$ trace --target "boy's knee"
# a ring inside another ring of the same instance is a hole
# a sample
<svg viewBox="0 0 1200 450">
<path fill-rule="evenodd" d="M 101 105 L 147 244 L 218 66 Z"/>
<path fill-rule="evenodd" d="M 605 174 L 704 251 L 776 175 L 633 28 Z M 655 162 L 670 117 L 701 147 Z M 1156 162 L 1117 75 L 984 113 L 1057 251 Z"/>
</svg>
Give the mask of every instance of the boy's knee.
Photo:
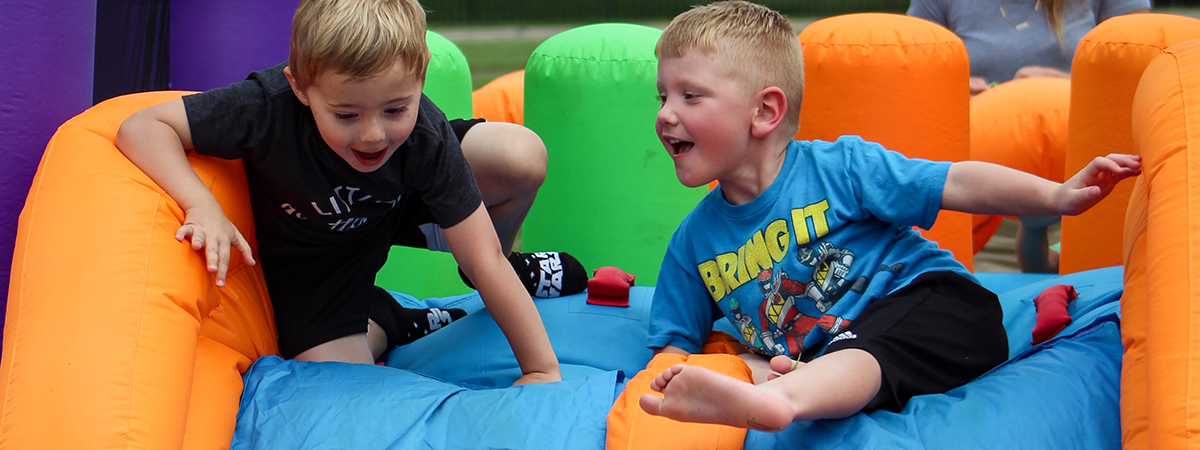
<svg viewBox="0 0 1200 450">
<path fill-rule="evenodd" d="M 548 161 L 547 151 L 544 143 L 536 133 L 529 129 L 522 126 L 515 126 L 508 132 L 510 139 L 503 141 L 508 148 L 505 149 L 507 154 L 512 155 L 508 159 L 518 179 L 526 181 L 534 188 L 540 187 L 545 178 Z"/>
<path fill-rule="evenodd" d="M 536 191 L 542 184 L 546 175 L 548 159 L 545 145 L 536 133 L 522 125 L 500 122 L 485 122 L 475 126 L 464 136 L 463 147 L 464 152 L 482 187 L 493 185 L 506 191 L 515 192 Z"/>
<path fill-rule="evenodd" d="M 497 149 L 502 156 L 498 160 L 503 162 L 504 167 L 500 169 L 504 183 L 514 195 L 535 192 L 540 188 L 546 178 L 548 159 L 546 148 L 540 137 L 531 130 L 519 125 L 512 124 L 504 129 L 498 136 L 497 143 L 501 148 Z"/>
</svg>

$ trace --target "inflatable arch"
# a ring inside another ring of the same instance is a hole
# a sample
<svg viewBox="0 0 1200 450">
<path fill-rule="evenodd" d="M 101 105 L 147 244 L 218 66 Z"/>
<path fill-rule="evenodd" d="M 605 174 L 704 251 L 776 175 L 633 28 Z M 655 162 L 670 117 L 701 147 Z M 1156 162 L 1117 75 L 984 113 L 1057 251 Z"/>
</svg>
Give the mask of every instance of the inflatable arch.
<svg viewBox="0 0 1200 450">
<path fill-rule="evenodd" d="M 1161 50 L 1177 42 L 1200 38 L 1200 20 L 1176 15 L 1158 14 L 1132 14 L 1105 20 L 1082 38 L 1073 58 L 1067 152 L 1064 169 L 1066 174 L 1075 174 L 1095 157 L 1113 153 L 1136 153 L 1132 135 L 1130 107 L 1135 89 L 1145 67 Z M 1122 223 L 1133 181 L 1125 180 L 1107 198 L 1083 214 L 1063 218 L 1060 274 L 1122 264 L 1122 258 L 1119 245 L 1096 245 L 1096 243 L 1120 243 Z"/>
<path fill-rule="evenodd" d="M 1193 206 L 1200 202 L 1200 189 L 1194 183 L 1200 169 L 1194 163 L 1200 151 L 1200 39 L 1173 44 L 1149 62 L 1136 88 L 1132 109 L 1132 133 L 1143 158 L 1144 175 L 1132 189 L 1125 224 L 1126 295 L 1122 298 L 1123 326 L 1126 348 L 1122 378 L 1123 440 L 1126 448 L 1182 449 L 1195 447 L 1200 440 L 1200 414 L 1196 413 L 1200 392 L 1192 388 L 1200 371 L 1200 337 L 1194 331 L 1200 318 L 1200 294 L 1195 285 L 1196 269 L 1200 264 L 1200 239 L 1196 232 L 1200 217 Z"/>
</svg>

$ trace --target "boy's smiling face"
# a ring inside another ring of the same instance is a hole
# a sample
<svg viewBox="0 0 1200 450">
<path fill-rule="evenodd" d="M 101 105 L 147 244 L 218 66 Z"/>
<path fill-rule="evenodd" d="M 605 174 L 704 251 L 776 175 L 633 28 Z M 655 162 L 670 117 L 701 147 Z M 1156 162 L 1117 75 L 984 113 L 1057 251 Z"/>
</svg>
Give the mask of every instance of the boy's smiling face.
<svg viewBox="0 0 1200 450">
<path fill-rule="evenodd" d="M 289 71 L 288 77 L 298 98 L 312 110 L 317 127 L 322 137 L 332 150 L 356 170 L 366 173 L 372 172 L 381 167 L 408 137 L 415 125 L 423 83 L 399 60 L 386 72 L 368 79 L 352 80 L 347 76 L 329 71 L 322 72 L 304 91 L 299 90 Z"/>
<path fill-rule="evenodd" d="M 707 54 L 694 48 L 685 51 L 682 56 L 661 59 L 658 64 L 657 87 L 662 104 L 656 118 L 656 133 L 673 160 L 678 178 L 683 185 L 693 187 L 704 185 L 715 179 L 720 179 L 730 176 L 745 162 L 744 158 L 750 137 L 750 125 L 758 106 L 754 98 L 741 87 L 716 52 Z"/>
</svg>

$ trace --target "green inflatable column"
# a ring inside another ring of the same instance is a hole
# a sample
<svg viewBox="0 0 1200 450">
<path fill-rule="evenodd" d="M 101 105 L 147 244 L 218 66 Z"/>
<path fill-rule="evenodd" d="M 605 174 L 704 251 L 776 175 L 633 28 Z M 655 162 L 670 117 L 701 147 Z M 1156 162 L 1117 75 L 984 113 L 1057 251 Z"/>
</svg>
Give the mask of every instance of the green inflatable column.
<svg viewBox="0 0 1200 450">
<path fill-rule="evenodd" d="M 549 162 L 546 179 L 524 224 L 523 251 L 562 250 L 575 256 L 589 269 L 613 265 L 636 276 L 636 285 L 654 285 L 669 238 L 682 219 L 707 192 L 704 188 L 688 189 L 678 182 L 671 159 L 655 135 L 655 118 L 659 106 L 655 84 L 657 62 L 653 50 L 661 31 L 650 27 L 627 24 L 600 24 L 575 28 L 549 38 L 533 52 L 525 72 L 525 125 L 540 135 L 547 147 Z"/>
<path fill-rule="evenodd" d="M 397 246 L 393 246 L 389 253 L 388 260 L 376 277 L 376 284 L 386 289 L 410 294 L 418 298 L 439 297 L 461 294 L 472 291 L 458 277 L 457 265 L 451 253 Z M 423 92 L 444 111 L 448 118 L 470 118 L 472 113 L 470 72 L 465 56 L 452 42 L 439 34 L 429 31 L 426 37 L 431 56 Z"/>
<path fill-rule="evenodd" d="M 450 119 L 472 117 L 472 84 L 468 62 L 459 48 L 452 42 L 436 32 L 428 31 L 426 37 L 431 56 L 423 91 L 446 115 Z"/>
</svg>

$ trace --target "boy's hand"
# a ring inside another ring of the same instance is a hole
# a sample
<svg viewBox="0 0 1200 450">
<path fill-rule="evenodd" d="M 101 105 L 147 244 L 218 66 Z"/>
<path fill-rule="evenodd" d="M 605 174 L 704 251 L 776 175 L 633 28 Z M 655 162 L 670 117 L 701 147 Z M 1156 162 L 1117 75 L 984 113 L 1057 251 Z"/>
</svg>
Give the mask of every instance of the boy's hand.
<svg viewBox="0 0 1200 450">
<path fill-rule="evenodd" d="M 1096 157 L 1083 169 L 1061 185 L 1059 189 L 1058 199 L 1059 207 L 1063 215 L 1077 215 L 1087 210 L 1108 195 L 1118 182 L 1126 178 L 1139 175 L 1141 171 L 1141 156 L 1122 154 L 1110 154 L 1104 157 Z"/>
<path fill-rule="evenodd" d="M 185 223 L 176 231 L 175 238 L 180 242 L 190 238 L 192 249 L 199 251 L 204 248 L 207 270 L 216 274 L 216 286 L 223 286 L 230 261 L 230 246 L 235 246 L 249 266 L 255 264 L 249 244 L 218 207 L 195 207 L 186 211 Z"/>
<path fill-rule="evenodd" d="M 532 372 L 523 375 L 514 382 L 512 386 L 527 384 L 544 383 L 561 381 L 561 377 L 558 373 L 553 374 L 541 372 Z"/>
</svg>

